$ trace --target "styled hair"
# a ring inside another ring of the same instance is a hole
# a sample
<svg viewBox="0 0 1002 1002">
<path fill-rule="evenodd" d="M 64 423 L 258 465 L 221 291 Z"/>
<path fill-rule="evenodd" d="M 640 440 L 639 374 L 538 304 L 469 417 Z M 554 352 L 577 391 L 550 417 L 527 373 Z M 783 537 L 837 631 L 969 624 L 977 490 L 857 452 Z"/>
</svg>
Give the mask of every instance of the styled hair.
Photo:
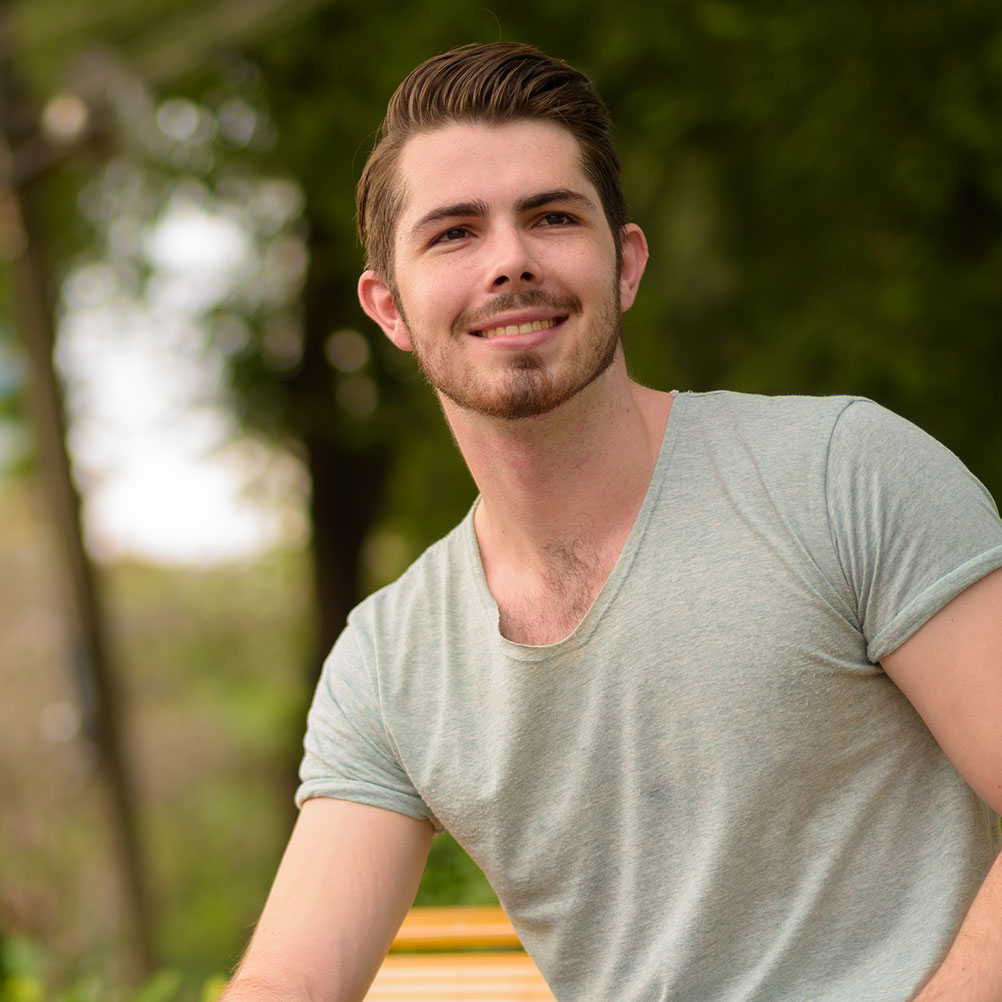
<svg viewBox="0 0 1002 1002">
<path fill-rule="evenodd" d="M 586 76 L 567 64 L 523 43 L 502 42 L 461 47 L 424 61 L 405 78 L 389 101 L 387 112 L 355 191 L 358 233 L 366 252 L 367 266 L 393 285 L 394 230 L 403 206 L 404 194 L 397 167 L 405 142 L 414 135 L 456 123 L 503 124 L 522 119 L 549 121 L 566 129 L 577 139 L 584 173 L 596 188 L 619 251 L 621 230 L 629 220 L 622 188 L 622 166 L 610 138 L 612 123 L 607 108 Z"/>
</svg>

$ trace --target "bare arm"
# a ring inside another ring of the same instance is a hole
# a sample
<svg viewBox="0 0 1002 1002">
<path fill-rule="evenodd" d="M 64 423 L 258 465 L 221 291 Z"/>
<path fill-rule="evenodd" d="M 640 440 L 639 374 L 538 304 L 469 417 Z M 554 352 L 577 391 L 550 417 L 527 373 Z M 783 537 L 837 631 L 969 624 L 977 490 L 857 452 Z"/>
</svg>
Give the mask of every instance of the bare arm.
<svg viewBox="0 0 1002 1002">
<path fill-rule="evenodd" d="M 919 712 L 942 747 L 972 788 L 998 813 L 1002 813 L 1002 569 L 987 576 L 955 598 L 882 663 L 886 671 Z M 941 966 L 915 997 L 915 1002 L 1002 1002 L 1002 861 L 996 860 Z"/>
<path fill-rule="evenodd" d="M 415 896 L 433 833 L 431 825 L 387 810 L 339 800 L 317 798 L 304 803 L 253 939 L 221 1002 L 357 1002 L 363 998 Z"/>
<path fill-rule="evenodd" d="M 1002 856 L 999 856 L 979 892 L 950 950 L 940 967 L 913 998 L 913 1002 L 1000 1002 L 1002 998 Z"/>
</svg>

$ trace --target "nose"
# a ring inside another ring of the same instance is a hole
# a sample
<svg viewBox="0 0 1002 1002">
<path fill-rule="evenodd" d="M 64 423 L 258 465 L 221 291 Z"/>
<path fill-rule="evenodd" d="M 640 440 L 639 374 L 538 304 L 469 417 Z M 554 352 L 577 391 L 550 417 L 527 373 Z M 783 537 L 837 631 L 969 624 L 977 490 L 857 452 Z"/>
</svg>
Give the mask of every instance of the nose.
<svg viewBox="0 0 1002 1002">
<path fill-rule="evenodd" d="M 540 279 L 540 266 L 529 245 L 527 235 L 518 229 L 513 227 L 496 232 L 490 242 L 490 264 L 488 272 L 488 281 L 491 291 L 496 291 L 507 284 L 534 283 Z"/>
</svg>

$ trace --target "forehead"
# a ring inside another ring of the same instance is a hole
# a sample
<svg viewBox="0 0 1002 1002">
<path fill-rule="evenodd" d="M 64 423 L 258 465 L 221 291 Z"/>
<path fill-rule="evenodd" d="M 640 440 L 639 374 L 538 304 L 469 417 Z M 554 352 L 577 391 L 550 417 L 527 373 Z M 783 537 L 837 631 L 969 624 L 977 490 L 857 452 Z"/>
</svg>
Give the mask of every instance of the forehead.
<svg viewBox="0 0 1002 1002">
<path fill-rule="evenodd" d="M 574 136 L 567 130 L 550 122 L 521 120 L 499 125 L 479 123 L 454 123 L 410 137 L 402 150 L 398 167 L 404 205 L 398 223 L 398 234 L 407 232 L 410 223 L 439 206 L 465 201 L 480 201 L 495 209 L 502 209 L 535 192 L 565 188 L 579 191 L 599 203 L 598 195 L 583 171 L 579 146 Z"/>
</svg>

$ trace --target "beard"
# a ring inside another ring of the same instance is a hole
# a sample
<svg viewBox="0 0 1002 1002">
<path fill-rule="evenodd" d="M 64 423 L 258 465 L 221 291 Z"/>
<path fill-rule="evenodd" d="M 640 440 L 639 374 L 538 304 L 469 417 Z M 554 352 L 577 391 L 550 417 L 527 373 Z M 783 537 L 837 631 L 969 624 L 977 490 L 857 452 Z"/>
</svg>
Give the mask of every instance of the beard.
<svg viewBox="0 0 1002 1002">
<path fill-rule="evenodd" d="M 540 353 L 532 349 L 511 354 L 502 371 L 486 372 L 472 363 L 457 363 L 453 349 L 456 338 L 471 336 L 466 332 L 487 325 L 493 315 L 524 308 L 544 307 L 569 318 L 580 317 L 582 310 L 581 303 L 576 297 L 555 297 L 536 290 L 501 295 L 491 303 L 489 309 L 460 315 L 452 325 L 452 336 L 446 344 L 436 347 L 428 345 L 407 325 L 417 362 L 425 378 L 435 391 L 461 408 L 488 417 L 515 420 L 538 416 L 553 410 L 578 394 L 606 371 L 613 362 L 622 332 L 618 281 L 598 313 L 581 332 L 570 352 L 559 364 L 548 368 Z"/>
</svg>

